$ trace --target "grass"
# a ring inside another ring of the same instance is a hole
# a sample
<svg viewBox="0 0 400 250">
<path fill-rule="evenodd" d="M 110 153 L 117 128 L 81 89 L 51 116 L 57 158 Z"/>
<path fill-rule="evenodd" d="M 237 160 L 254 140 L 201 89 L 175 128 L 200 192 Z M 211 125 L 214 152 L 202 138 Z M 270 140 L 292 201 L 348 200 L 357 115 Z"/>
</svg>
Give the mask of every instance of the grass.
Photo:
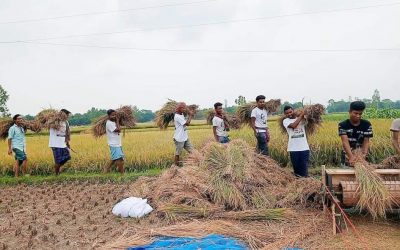
<svg viewBox="0 0 400 250">
<path fill-rule="evenodd" d="M 123 140 L 123 146 L 126 157 L 126 167 L 128 171 L 140 171 L 156 167 L 161 168 L 169 167 L 173 162 L 174 146 L 173 139 L 173 127 L 165 131 L 160 131 L 155 124 L 138 124 L 137 129 L 127 130 Z M 72 161 L 65 166 L 71 171 L 91 172 L 100 172 L 109 160 L 110 155 L 105 136 L 97 140 L 91 135 L 76 131 L 86 131 L 88 127 L 73 128 L 75 133 L 72 137 L 71 147 L 78 153 L 72 153 Z M 309 139 L 311 150 L 311 165 L 317 167 L 323 165 L 338 166 L 340 161 L 341 146 L 340 139 L 337 135 L 337 121 L 326 121 L 318 132 Z M 53 160 L 52 153 L 48 146 L 48 135 L 44 134 L 37 135 L 29 135 L 27 139 L 27 153 L 29 158 L 30 172 L 34 175 L 46 175 L 53 172 Z M 371 150 L 369 156 L 371 162 L 376 163 L 394 154 L 391 144 L 389 128 L 392 120 L 380 120 L 371 120 L 374 130 L 374 137 L 371 141 Z M 287 135 L 280 133 L 275 116 L 269 122 L 271 133 L 270 151 L 271 157 L 284 166 L 290 165 L 287 149 Z M 189 137 L 196 148 L 200 147 L 207 141 L 213 138 L 212 130 L 210 125 L 205 125 L 205 121 L 196 121 L 194 126 L 189 127 Z M 7 155 L 7 142 L 0 142 L 0 175 L 12 175 L 13 157 Z M 229 133 L 232 139 L 242 138 L 254 147 L 256 143 L 252 130 L 247 127 L 240 130 L 234 130 Z"/>
<path fill-rule="evenodd" d="M 105 174 L 101 173 L 69 172 L 60 174 L 59 176 L 51 175 L 27 175 L 16 178 L 8 175 L 4 176 L 0 176 L 0 186 L 7 185 L 16 185 L 21 184 L 34 185 L 55 183 L 74 182 L 78 181 L 81 182 L 95 182 L 106 183 L 104 182 L 123 183 L 133 181 L 142 176 L 156 176 L 161 173 L 162 169 L 158 168 L 154 168 L 145 171 L 135 172 L 130 172 L 126 173 L 122 176 L 118 173 L 109 173 Z"/>
</svg>

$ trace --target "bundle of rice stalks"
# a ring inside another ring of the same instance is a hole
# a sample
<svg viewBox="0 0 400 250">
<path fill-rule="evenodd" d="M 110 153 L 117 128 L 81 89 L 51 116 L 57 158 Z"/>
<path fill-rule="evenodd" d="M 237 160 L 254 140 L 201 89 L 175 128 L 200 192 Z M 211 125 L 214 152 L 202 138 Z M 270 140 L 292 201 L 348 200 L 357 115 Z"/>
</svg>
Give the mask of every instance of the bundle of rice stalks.
<svg viewBox="0 0 400 250">
<path fill-rule="evenodd" d="M 1 121 L 0 122 L 0 139 L 2 140 L 6 140 L 8 137 L 8 132 L 10 128 L 14 125 L 14 121 L 11 119 L 6 119 Z M 40 124 L 36 121 L 23 121 L 23 126 L 26 131 L 28 129 L 36 133 L 40 132 L 42 128 Z"/>
<path fill-rule="evenodd" d="M 354 167 L 356 176 L 356 179 L 359 184 L 358 190 L 358 194 L 360 197 L 359 201 L 357 205 L 360 210 L 367 210 L 372 216 L 375 219 L 379 217 L 386 218 L 386 211 L 390 209 L 393 203 L 394 203 L 389 191 L 378 174 L 374 170 L 364 159 L 361 152 L 356 152 L 356 157 L 357 159 Z"/>
<path fill-rule="evenodd" d="M 24 128 L 32 131 L 33 132 L 38 133 L 42 130 L 42 126 L 41 125 L 38 121 L 34 120 L 35 121 L 24 121 L 24 125 L 23 123 Z"/>
<path fill-rule="evenodd" d="M 318 129 L 322 124 L 323 120 L 322 121 L 322 116 L 325 112 L 325 108 L 323 105 L 319 104 L 315 104 L 313 105 L 305 106 L 304 109 L 306 124 L 306 131 L 308 135 L 312 135 L 316 133 Z"/>
<path fill-rule="evenodd" d="M 160 110 L 156 112 L 155 122 L 157 126 L 161 129 L 165 129 L 168 128 L 169 123 L 173 121 L 177 106 L 178 102 L 174 101 L 175 100 L 168 99 L 168 101 Z M 188 105 L 186 110 L 184 113 L 185 117 L 190 112 L 188 111 L 193 111 L 195 114 L 197 111 L 199 106 L 194 104 L 192 105 Z"/>
<path fill-rule="evenodd" d="M 68 117 L 65 113 L 57 110 L 51 109 L 46 109 L 37 114 L 36 118 L 35 118 L 37 122 L 39 122 L 43 128 L 45 128 L 50 129 L 50 128 L 58 130 L 63 122 L 67 121 Z"/>
<path fill-rule="evenodd" d="M 11 127 L 14 123 L 12 119 L 5 119 L 0 121 L 0 139 L 2 140 L 6 140 L 8 137 L 8 132 Z"/>
<path fill-rule="evenodd" d="M 171 220 L 175 220 L 179 217 L 190 218 L 202 218 L 223 219 L 245 221 L 281 221 L 285 220 L 294 216 L 293 210 L 284 208 L 268 209 L 247 210 L 243 211 L 233 211 L 225 212 L 222 207 L 215 207 L 209 208 L 205 207 L 201 208 L 185 205 L 168 204 L 158 208 L 157 209 L 158 212 L 163 213 L 166 218 Z"/>
<path fill-rule="evenodd" d="M 223 116 L 224 116 L 226 121 L 228 124 L 230 129 L 238 129 L 241 127 L 241 123 L 239 118 L 235 115 L 231 115 L 224 113 Z M 215 110 L 213 109 L 211 109 L 207 111 L 207 116 L 206 120 L 208 125 L 212 125 L 212 121 L 215 116 Z"/>
<path fill-rule="evenodd" d="M 128 128 L 132 128 L 136 126 L 136 120 L 133 114 L 133 111 L 131 106 L 124 106 L 116 110 L 116 113 L 117 119 L 121 127 L 122 126 Z M 105 115 L 101 117 L 92 125 L 92 134 L 97 138 L 102 136 L 106 134 L 106 124 L 108 119 L 108 115 Z"/>
<path fill-rule="evenodd" d="M 239 119 L 242 124 L 247 124 L 251 125 L 251 113 L 253 109 L 257 107 L 257 106 L 256 102 L 250 102 L 252 103 L 247 103 L 238 107 L 236 114 L 237 118 Z M 274 113 L 278 111 L 278 110 L 281 105 L 281 100 L 279 99 L 272 99 L 265 103 L 265 107 L 269 114 L 270 113 Z"/>
</svg>

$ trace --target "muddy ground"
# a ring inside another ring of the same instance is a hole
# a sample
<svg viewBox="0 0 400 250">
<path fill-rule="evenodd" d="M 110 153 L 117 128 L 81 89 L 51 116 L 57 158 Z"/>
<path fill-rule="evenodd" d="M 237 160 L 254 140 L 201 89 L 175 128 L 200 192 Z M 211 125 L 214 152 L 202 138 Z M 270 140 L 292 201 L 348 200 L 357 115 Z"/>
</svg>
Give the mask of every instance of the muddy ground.
<svg viewBox="0 0 400 250">
<path fill-rule="evenodd" d="M 64 184 L 44 184 L 33 186 L 28 185 L 8 186 L 0 186 L 0 249 L 95 249 L 100 248 L 113 241 L 130 228 L 141 228 L 156 225 L 149 219 L 142 220 L 117 218 L 111 212 L 112 208 L 115 203 L 129 195 L 134 183 L 127 184 L 62 183 Z M 366 244 L 373 249 L 400 249 L 400 223 L 398 219 L 387 222 L 377 222 L 373 223 L 367 218 L 357 216 L 353 218 L 358 229 L 367 241 L 362 243 L 353 234 L 327 237 L 312 236 L 320 243 L 314 248 L 323 249 L 366 249 Z M 329 230 L 328 227 L 320 230 Z"/>
</svg>

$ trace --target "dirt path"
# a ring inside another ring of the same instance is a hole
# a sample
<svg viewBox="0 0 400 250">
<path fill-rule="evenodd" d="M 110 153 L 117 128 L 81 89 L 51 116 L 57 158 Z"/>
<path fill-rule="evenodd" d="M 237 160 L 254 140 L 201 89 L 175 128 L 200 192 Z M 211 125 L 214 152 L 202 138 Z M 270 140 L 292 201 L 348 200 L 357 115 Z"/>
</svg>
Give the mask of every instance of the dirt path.
<svg viewBox="0 0 400 250">
<path fill-rule="evenodd" d="M 0 188 L 0 249 L 90 249 L 102 247 L 107 243 L 112 242 L 129 228 L 143 228 L 151 222 L 147 219 L 140 221 L 133 219 L 124 219 L 116 218 L 111 212 L 112 207 L 118 200 L 126 197 L 134 184 L 100 184 L 78 183 L 57 184 L 32 186 L 23 185 L 3 187 Z M 372 223 L 365 219 L 355 218 L 358 229 L 362 232 L 372 249 L 400 249 L 400 222 Z M 350 235 L 319 239 L 317 234 L 314 240 L 313 248 L 324 249 L 366 249 L 364 243 L 358 241 L 354 236 Z"/>
</svg>

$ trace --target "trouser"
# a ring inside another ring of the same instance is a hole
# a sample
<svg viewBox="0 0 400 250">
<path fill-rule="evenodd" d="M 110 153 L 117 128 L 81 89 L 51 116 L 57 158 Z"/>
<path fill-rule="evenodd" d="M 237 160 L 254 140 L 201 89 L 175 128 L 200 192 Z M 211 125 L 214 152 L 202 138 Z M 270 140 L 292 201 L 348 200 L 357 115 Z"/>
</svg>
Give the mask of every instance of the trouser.
<svg viewBox="0 0 400 250">
<path fill-rule="evenodd" d="M 294 151 L 290 152 L 289 151 L 291 160 L 294 170 L 294 174 L 299 177 L 308 177 L 308 167 L 310 155 L 310 151 L 308 150 L 304 151 Z"/>
<path fill-rule="evenodd" d="M 259 153 L 267 156 L 269 154 L 268 149 L 268 147 L 267 132 L 258 132 L 257 135 L 257 149 Z"/>
</svg>

